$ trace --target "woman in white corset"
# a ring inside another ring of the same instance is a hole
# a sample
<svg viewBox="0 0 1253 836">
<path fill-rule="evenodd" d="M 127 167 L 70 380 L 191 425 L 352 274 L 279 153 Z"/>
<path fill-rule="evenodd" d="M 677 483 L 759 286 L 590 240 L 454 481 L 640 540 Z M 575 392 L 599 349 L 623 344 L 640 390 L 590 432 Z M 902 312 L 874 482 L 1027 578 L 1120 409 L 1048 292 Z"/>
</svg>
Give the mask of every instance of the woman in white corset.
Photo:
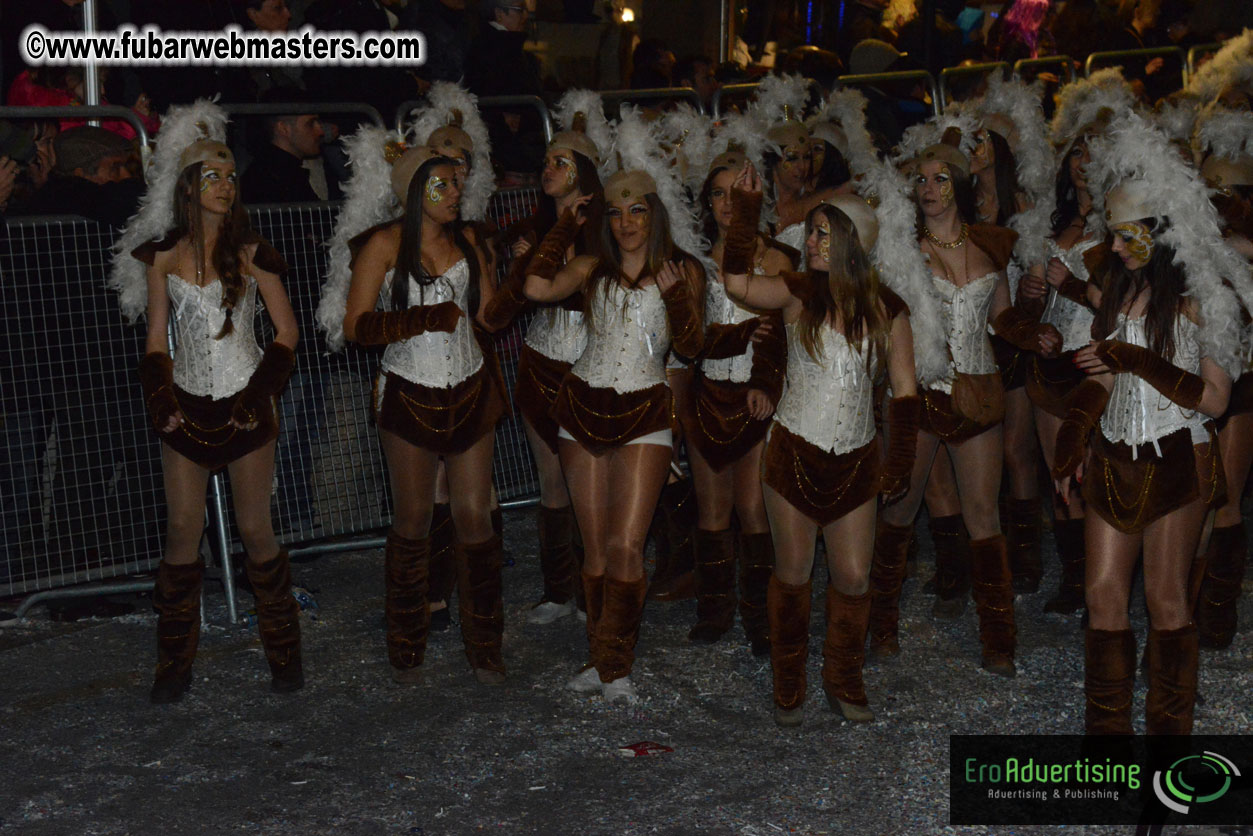
<svg viewBox="0 0 1253 836">
<path fill-rule="evenodd" d="M 1089 375 L 1074 391 L 1057 439 L 1054 472 L 1061 489 L 1069 489 L 1072 474 L 1082 482 L 1087 546 L 1086 600 L 1090 618 L 1085 637 L 1086 730 L 1088 734 L 1130 734 L 1136 652 L 1128 614 L 1134 567 L 1143 553 L 1145 597 L 1149 614 L 1147 724 L 1148 734 L 1190 734 L 1196 687 L 1198 637 L 1192 618 L 1189 576 L 1207 513 L 1225 502 L 1225 486 L 1213 420 L 1226 412 L 1232 378 L 1210 354 L 1214 331 L 1206 332 L 1201 315 L 1205 295 L 1192 282 L 1191 269 L 1171 243 L 1169 219 L 1185 207 L 1161 196 L 1172 184 L 1142 179 L 1125 179 L 1106 195 L 1105 214 L 1115 257 L 1092 331 L 1103 338 L 1078 351 L 1075 363 Z M 1212 246 L 1223 247 L 1215 226 Z"/>
<path fill-rule="evenodd" d="M 501 593 L 502 543 L 491 522 L 491 474 L 495 425 L 507 407 L 473 331 L 473 321 L 492 294 L 492 263 L 471 227 L 457 224 L 461 195 L 454 161 L 423 145 L 405 151 L 391 169 L 391 186 L 405 208 L 401 219 L 363 232 L 353 242 L 352 276 L 343 317 L 343 334 L 359 344 L 385 346 L 375 393 L 375 413 L 392 488 L 394 515 L 385 550 L 385 608 L 391 679 L 402 684 L 420 683 L 430 619 L 428 605 L 431 520 L 439 459 L 445 460 L 457 541 L 455 547 L 461 610 L 461 629 L 466 655 L 479 683 L 497 685 L 506 677 L 501 651 L 503 608 Z"/>
<path fill-rule="evenodd" d="M 802 122 L 789 119 L 768 128 L 767 139 L 778 149 L 766 152 L 763 174 L 773 199 L 777 218 L 774 228 L 775 239 L 793 250 L 803 260 L 806 236 L 805 217 L 815 203 L 805 197 L 812 176 L 813 153 L 809 131 Z"/>
<path fill-rule="evenodd" d="M 671 227 L 672 209 L 661 200 L 654 175 L 640 168 L 615 173 L 605 184 L 605 213 L 596 236 L 596 254 L 578 256 L 562 266 L 562 259 L 531 259 L 525 286 L 526 297 L 541 303 L 556 303 L 580 291 L 584 294 L 587 346 L 562 383 L 553 412 L 560 427 L 558 447 L 585 550 L 582 580 L 585 591 L 590 664 L 567 685 L 580 693 L 600 690 L 608 702 L 637 700 L 630 678 L 647 585 L 643 561 L 644 540 L 668 470 L 672 449 L 672 395 L 666 383 L 665 356 L 671 346 L 685 356 L 697 356 L 703 340 L 700 306 L 703 274 L 697 261 L 674 245 Z M 548 236 L 539 251 L 565 251 Z M 658 177 L 667 176 L 664 168 L 656 168 Z"/>
<path fill-rule="evenodd" d="M 761 487 L 760 462 L 770 418 L 782 392 L 787 348 L 781 319 L 731 300 L 718 273 L 711 272 L 705 286 L 705 344 L 687 404 L 679 404 L 698 506 L 698 524 L 695 537 L 697 621 L 688 634 L 691 641 L 715 642 L 733 626 L 737 600 L 742 623 L 754 655 L 762 656 L 769 652 L 766 594 L 774 563 L 773 545 Z M 734 219 L 732 183 L 748 162 L 743 151 L 727 151 L 712 161 L 699 196 L 707 236 L 713 244 L 709 257 L 721 264 L 730 258 L 735 270 L 775 276 L 794 267 L 791 257 L 769 243 L 755 227 L 728 232 Z M 732 531 L 732 512 L 738 520 L 738 535 Z M 741 219 L 741 223 L 757 223 L 757 216 Z M 763 322 L 771 324 L 760 333 L 756 330 Z M 737 550 L 739 554 L 737 597 Z"/>
<path fill-rule="evenodd" d="M 915 392 L 912 335 L 905 303 L 881 285 L 867 255 L 879 233 L 874 211 L 858 196 L 840 194 L 808 215 L 807 272 L 749 276 L 751 263 L 741 257 L 744 241 L 755 229 L 761 191 L 750 167 L 736 180 L 736 215 L 722 260 L 727 295 L 755 308 L 781 311 L 788 342 L 786 366 L 787 387 L 775 413 L 762 463 L 763 488 L 777 560 L 767 593 L 776 724 L 793 727 L 802 723 L 815 540 L 820 530 L 826 542 L 831 585 L 827 590 L 823 685 L 831 709 L 854 723 L 873 720 L 861 678 L 870 605 L 869 577 L 878 497 L 898 498 L 909 482 L 921 407 Z M 881 457 L 875 418 L 875 388 L 886 376 L 894 396 L 888 406 L 890 445 L 885 464 Z"/>
<path fill-rule="evenodd" d="M 276 252 L 252 231 L 239 200 L 234 159 L 226 144 L 203 138 L 183 149 L 158 148 L 159 170 L 178 172 L 173 187 L 173 226 L 166 235 L 134 249 L 130 255 L 147 266 L 147 352 L 139 368 L 147 407 L 160 440 L 168 513 L 167 549 L 158 569 L 153 601 L 158 614 L 158 666 L 149 699 L 156 704 L 178 701 L 190 686 L 192 664 L 198 643 L 203 565 L 199 558 L 208 478 L 213 470 L 228 468 L 237 524 L 247 556 L 246 568 L 256 595 L 259 627 L 276 692 L 297 691 L 304 683 L 300 650 L 299 608 L 292 595 L 287 555 L 275 539 L 269 509 L 278 423 L 275 402 L 292 371 L 297 334 L 296 320 L 279 276 L 287 269 Z M 253 336 L 258 293 L 275 327 L 275 340 L 262 352 Z M 172 116 L 174 137 L 198 118 L 188 109 Z M 172 324 L 176 340 L 173 361 L 168 352 L 168 331 Z M 162 157 L 177 154 L 177 167 Z M 149 205 L 161 205 L 155 195 Z"/>
<path fill-rule="evenodd" d="M 1051 352 L 1059 338 L 1051 327 L 1034 324 L 1017 308 L 1011 306 L 1005 270 L 1017 235 L 1012 231 L 984 224 L 969 224 L 975 212 L 967 158 L 954 146 L 946 142 L 923 149 L 915 163 L 915 193 L 920 213 L 919 244 L 930 267 L 933 287 L 940 300 L 950 359 L 950 372 L 944 380 L 922 391 L 923 412 L 910 488 L 903 501 L 884 509 L 877 532 L 873 574 L 875 592 L 870 631 L 872 649 L 884 654 L 898 653 L 899 597 L 910 535 L 936 451 L 943 442 L 953 463 L 963 520 L 970 535 L 970 572 L 979 619 L 983 668 L 1001 676 L 1014 676 L 1015 631 L 1010 573 L 997 509 L 1002 465 L 1003 388 L 988 334 L 988 326 L 1023 350 Z"/>
</svg>

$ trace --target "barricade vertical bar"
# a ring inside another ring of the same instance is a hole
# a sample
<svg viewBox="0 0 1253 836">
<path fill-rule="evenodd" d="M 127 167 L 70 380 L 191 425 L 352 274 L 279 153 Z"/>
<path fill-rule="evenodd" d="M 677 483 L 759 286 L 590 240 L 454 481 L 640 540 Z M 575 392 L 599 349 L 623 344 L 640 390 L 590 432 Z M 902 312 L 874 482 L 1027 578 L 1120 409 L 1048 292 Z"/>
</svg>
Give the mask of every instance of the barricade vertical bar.
<svg viewBox="0 0 1253 836">
<path fill-rule="evenodd" d="M 223 484 L 225 476 L 220 471 L 210 477 L 210 501 L 208 511 L 210 528 L 216 539 L 221 562 L 222 579 L 227 606 L 229 623 L 236 624 L 238 620 L 230 540 Z"/>
</svg>

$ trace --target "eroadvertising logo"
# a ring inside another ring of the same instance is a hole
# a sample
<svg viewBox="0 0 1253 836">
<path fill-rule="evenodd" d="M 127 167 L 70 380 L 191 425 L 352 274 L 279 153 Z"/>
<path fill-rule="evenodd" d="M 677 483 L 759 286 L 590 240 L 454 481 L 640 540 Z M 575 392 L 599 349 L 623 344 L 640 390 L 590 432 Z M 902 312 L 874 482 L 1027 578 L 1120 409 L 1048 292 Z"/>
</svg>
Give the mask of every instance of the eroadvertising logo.
<svg viewBox="0 0 1253 836">
<path fill-rule="evenodd" d="M 980 736 L 954 735 L 950 737 L 950 824 L 1078 824 L 1105 825 L 1156 823 L 1239 825 L 1253 824 L 1253 787 L 1246 774 L 1253 763 L 1253 736 L 1087 738 L 1082 736 Z"/>
</svg>

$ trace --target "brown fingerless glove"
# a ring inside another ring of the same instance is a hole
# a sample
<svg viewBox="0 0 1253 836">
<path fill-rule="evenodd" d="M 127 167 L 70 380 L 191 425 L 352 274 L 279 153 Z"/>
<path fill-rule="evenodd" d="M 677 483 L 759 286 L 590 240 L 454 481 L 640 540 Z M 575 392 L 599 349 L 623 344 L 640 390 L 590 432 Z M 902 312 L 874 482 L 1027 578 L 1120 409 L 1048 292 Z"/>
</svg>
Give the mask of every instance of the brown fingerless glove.
<svg viewBox="0 0 1253 836">
<path fill-rule="evenodd" d="M 1054 326 L 1042 323 L 1012 304 L 999 314 L 993 322 L 993 327 L 997 335 L 1019 348 L 1026 351 L 1039 352 L 1039 337 L 1042 333 L 1050 330 L 1057 335 L 1060 346 L 1060 336 Z"/>
<path fill-rule="evenodd" d="M 776 312 L 767 315 L 767 320 L 773 327 L 768 336 L 753 344 L 753 357 L 748 384 L 749 388 L 761 390 L 777 405 L 781 397 L 786 374 L 787 354 L 787 343 L 785 327 L 781 315 Z"/>
<path fill-rule="evenodd" d="M 278 396 L 283 390 L 294 369 L 295 359 L 292 349 L 278 342 L 272 342 L 267 348 L 245 387 L 236 397 L 231 416 L 235 423 L 242 426 L 249 426 L 259 423 L 262 415 L 271 408 L 271 399 Z"/>
<path fill-rule="evenodd" d="M 762 192 L 754 192 L 738 189 L 731 189 L 732 218 L 726 233 L 721 267 L 724 274 L 734 275 L 749 274 L 757 246 L 758 228 L 763 198 Z"/>
<path fill-rule="evenodd" d="M 1072 275 L 1068 275 L 1057 289 L 1059 294 L 1079 304 L 1090 307 L 1090 303 L 1087 294 L 1088 283 Z"/>
<path fill-rule="evenodd" d="M 921 399 L 917 396 L 895 397 L 888 403 L 888 449 L 880 476 L 879 491 L 886 505 L 896 501 L 907 492 L 914 463 L 922 408 Z"/>
<path fill-rule="evenodd" d="M 675 352 L 687 358 L 699 357 L 704 341 L 704 328 L 688 282 L 682 279 L 661 295 L 665 304 L 668 322 L 671 334 L 671 346 Z"/>
<path fill-rule="evenodd" d="M 707 325 L 701 359 L 716 360 L 739 356 L 746 352 L 752 335 L 760 323 L 756 318 L 736 324 L 716 324 Z"/>
<path fill-rule="evenodd" d="M 1107 340 L 1097 343 L 1095 350 L 1097 357 L 1114 372 L 1136 374 L 1172 401 L 1186 409 L 1196 410 L 1204 393 L 1205 382 L 1200 376 L 1181 369 L 1147 349 L 1120 341 Z"/>
<path fill-rule="evenodd" d="M 433 305 L 420 305 L 412 306 L 403 311 L 373 311 L 362 314 L 357 321 L 355 331 L 355 342 L 365 346 L 390 344 L 429 332 L 453 332 L 462 314 L 461 309 L 451 300 Z"/>
<path fill-rule="evenodd" d="M 495 332 L 506 327 L 520 313 L 524 310 L 529 302 L 523 291 L 525 276 L 525 263 L 528 257 L 524 256 L 515 260 L 514 264 L 524 263 L 516 270 L 512 267 L 505 281 L 500 285 L 484 310 L 483 321 L 488 331 Z"/>
<path fill-rule="evenodd" d="M 149 352 L 142 358 L 138 370 L 146 407 L 155 428 L 160 432 L 168 424 L 169 418 L 180 410 L 173 389 L 172 360 L 168 354 L 161 352 Z"/>
<path fill-rule="evenodd" d="M 579 225 L 575 216 L 570 210 L 566 210 L 538 246 L 526 269 L 526 275 L 534 275 L 551 280 L 565 263 L 566 254 L 570 245 L 574 242 L 579 230 Z"/>
<path fill-rule="evenodd" d="M 1055 447 L 1054 462 L 1051 472 L 1054 479 L 1061 479 L 1073 474 L 1083 459 L 1089 436 L 1104 410 L 1109 398 L 1109 391 L 1095 380 L 1089 378 L 1081 381 L 1067 400 L 1067 414 L 1058 431 Z"/>
</svg>

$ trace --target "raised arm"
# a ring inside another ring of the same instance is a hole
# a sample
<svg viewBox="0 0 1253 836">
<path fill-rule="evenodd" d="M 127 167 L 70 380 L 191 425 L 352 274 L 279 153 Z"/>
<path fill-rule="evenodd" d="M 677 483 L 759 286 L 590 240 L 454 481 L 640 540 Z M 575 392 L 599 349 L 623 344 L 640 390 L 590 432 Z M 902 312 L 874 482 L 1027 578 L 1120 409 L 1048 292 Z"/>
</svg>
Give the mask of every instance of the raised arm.
<svg viewBox="0 0 1253 836">
<path fill-rule="evenodd" d="M 550 279 L 541 275 L 528 272 L 524 285 L 524 295 L 530 300 L 543 303 L 558 302 L 582 290 L 596 263 L 595 257 L 585 255 L 576 257 L 559 270 Z"/>
</svg>

